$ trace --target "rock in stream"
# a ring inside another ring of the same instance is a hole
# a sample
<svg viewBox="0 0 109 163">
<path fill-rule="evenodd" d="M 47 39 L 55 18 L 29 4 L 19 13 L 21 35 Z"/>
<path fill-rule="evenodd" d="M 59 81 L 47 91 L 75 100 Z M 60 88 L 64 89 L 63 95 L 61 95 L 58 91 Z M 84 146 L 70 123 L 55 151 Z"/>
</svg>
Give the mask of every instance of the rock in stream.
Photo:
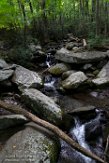
<svg viewBox="0 0 109 163">
<path fill-rule="evenodd" d="M 42 86 L 42 80 L 39 74 L 33 71 L 31 71 L 23 67 L 18 65 L 16 68 L 14 77 L 13 78 L 13 82 L 17 84 L 20 89 L 29 88 L 29 87 L 34 88 L 38 88 Z"/>
<path fill-rule="evenodd" d="M 85 63 L 90 63 L 100 61 L 104 59 L 108 56 L 107 52 L 93 51 L 78 52 L 76 53 L 72 51 L 70 51 L 65 48 L 60 48 L 62 49 L 58 50 L 55 56 L 57 60 L 62 61 L 66 63 L 74 63 L 78 64 Z"/>
<path fill-rule="evenodd" d="M 60 107 L 49 97 L 45 95 L 39 91 L 35 89 L 26 89 L 23 91 L 22 98 L 26 105 L 30 107 L 32 109 L 42 118 L 44 118 L 44 119 L 56 124 L 59 124 L 57 123 L 61 122 L 62 118 L 62 112 Z"/>
</svg>

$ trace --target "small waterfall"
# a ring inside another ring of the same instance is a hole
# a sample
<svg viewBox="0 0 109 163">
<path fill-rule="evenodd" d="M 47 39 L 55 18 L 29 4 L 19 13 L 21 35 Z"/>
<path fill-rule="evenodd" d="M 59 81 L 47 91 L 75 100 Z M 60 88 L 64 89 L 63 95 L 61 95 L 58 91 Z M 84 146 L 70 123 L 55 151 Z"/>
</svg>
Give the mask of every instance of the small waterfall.
<svg viewBox="0 0 109 163">
<path fill-rule="evenodd" d="M 75 123 L 75 127 L 72 129 L 71 129 L 70 133 L 74 135 L 75 136 L 78 143 L 83 147 L 89 151 L 90 151 L 90 147 L 89 146 L 85 140 L 85 124 L 81 124 L 81 123 L 78 117 L 75 117 L 74 119 Z M 91 158 L 87 157 L 84 155 L 78 152 L 81 157 L 82 155 L 82 159 L 83 158 L 85 163 L 93 163 L 91 162 L 95 163 Z"/>
<path fill-rule="evenodd" d="M 58 79 L 50 75 L 46 75 L 44 81 L 44 91 L 47 92 L 51 92 L 53 96 L 57 96 L 58 94 L 58 92 L 55 85 L 56 85 L 57 80 Z"/>
<path fill-rule="evenodd" d="M 51 65 L 51 54 L 49 53 L 48 52 L 46 60 L 46 64 L 48 67 L 48 69 Z"/>
<path fill-rule="evenodd" d="M 55 91 L 56 89 L 54 85 L 55 81 L 56 80 L 53 80 L 49 82 L 45 82 L 44 85 L 45 89 L 49 91 L 50 90 L 51 90 Z"/>
</svg>

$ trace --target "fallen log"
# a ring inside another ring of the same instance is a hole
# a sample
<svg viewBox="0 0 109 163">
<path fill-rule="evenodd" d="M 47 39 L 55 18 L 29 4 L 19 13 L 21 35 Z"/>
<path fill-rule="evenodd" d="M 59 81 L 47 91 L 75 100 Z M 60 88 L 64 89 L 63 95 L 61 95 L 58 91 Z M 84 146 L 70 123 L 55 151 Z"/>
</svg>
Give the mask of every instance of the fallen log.
<svg viewBox="0 0 109 163">
<path fill-rule="evenodd" d="M 60 138 L 66 142 L 73 148 L 79 152 L 93 159 L 102 163 L 107 163 L 99 157 L 93 153 L 89 151 L 88 151 L 84 148 L 81 146 L 76 142 L 72 139 L 66 134 L 56 126 L 44 120 L 43 120 L 31 113 L 19 106 L 11 104 L 9 104 L 1 100 L 0 101 L 0 107 L 1 107 L 13 113 L 17 114 L 21 114 L 25 116 L 27 118 L 41 126 L 42 126 L 50 130 L 54 133 Z"/>
</svg>

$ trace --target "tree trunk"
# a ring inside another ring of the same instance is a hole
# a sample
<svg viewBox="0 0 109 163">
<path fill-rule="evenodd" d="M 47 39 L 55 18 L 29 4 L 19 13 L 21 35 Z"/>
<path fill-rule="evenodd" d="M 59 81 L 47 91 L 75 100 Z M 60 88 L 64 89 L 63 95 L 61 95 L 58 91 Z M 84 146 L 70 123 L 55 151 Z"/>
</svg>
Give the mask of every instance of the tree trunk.
<svg viewBox="0 0 109 163">
<path fill-rule="evenodd" d="M 21 0 L 17 0 L 19 8 L 22 12 L 24 21 L 24 34 L 23 32 L 24 36 L 24 46 L 26 43 L 26 36 L 27 26 L 26 21 L 27 23 L 26 18 L 26 16 L 25 7 L 22 1 Z"/>
<path fill-rule="evenodd" d="M 91 21 L 93 22 L 95 19 L 95 12 L 96 4 L 95 0 L 92 0 L 92 9 L 91 13 L 92 11 L 91 16 Z"/>
<path fill-rule="evenodd" d="M 108 2 L 105 2 L 105 13 L 104 11 L 105 15 L 104 13 L 105 17 L 105 26 L 104 33 L 106 38 L 107 36 L 108 24 Z"/>
<path fill-rule="evenodd" d="M 86 149 L 82 147 L 72 139 L 70 137 L 57 127 L 55 125 L 51 124 L 48 122 L 41 119 L 29 112 L 25 110 L 19 106 L 14 105 L 10 104 L 7 104 L 7 103 L 0 100 L 0 107 L 1 107 L 9 111 L 17 114 L 21 114 L 23 115 L 27 118 L 41 126 L 42 126 L 50 130 L 55 133 L 55 134 L 66 142 L 71 145 L 71 147 L 85 155 L 93 159 L 102 163 L 107 163 L 104 161 L 100 158 L 91 152 L 87 151 Z"/>
<path fill-rule="evenodd" d="M 96 36 L 99 36 L 100 32 L 100 16 L 99 13 L 100 15 L 99 9 L 100 11 L 100 4 L 99 0 L 96 0 Z"/>
</svg>

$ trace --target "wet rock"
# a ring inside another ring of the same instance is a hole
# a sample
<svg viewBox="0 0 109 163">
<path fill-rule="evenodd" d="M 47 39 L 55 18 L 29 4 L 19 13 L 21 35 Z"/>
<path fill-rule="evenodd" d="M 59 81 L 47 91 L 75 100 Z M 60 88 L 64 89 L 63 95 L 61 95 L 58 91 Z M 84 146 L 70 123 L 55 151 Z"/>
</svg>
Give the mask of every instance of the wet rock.
<svg viewBox="0 0 109 163">
<path fill-rule="evenodd" d="M 90 106 L 84 106 L 77 108 L 71 111 L 73 112 L 70 112 L 75 114 L 76 113 L 81 113 L 81 114 L 85 112 L 95 111 L 93 110 L 95 110 L 95 106 L 88 105 Z"/>
<path fill-rule="evenodd" d="M 30 124 L 26 124 L 24 129 L 20 131 L 15 134 L 10 138 L 8 140 L 5 144 L 5 145 L 0 152 L 0 159 L 2 163 L 13 163 L 11 162 L 18 163 L 40 163 L 46 163 L 57 162 L 57 158 L 59 147 L 58 139 L 54 137 L 53 133 L 52 133 L 46 129 L 39 126 L 33 123 L 28 123 Z"/>
<path fill-rule="evenodd" d="M 61 141 L 61 150 L 59 159 L 58 163 L 85 163 L 84 157 L 83 159 L 80 153 L 79 153 L 66 143 L 67 142 Z"/>
<path fill-rule="evenodd" d="M 86 72 L 87 77 L 90 78 L 94 78 L 96 76 L 94 74 L 90 72 Z"/>
<path fill-rule="evenodd" d="M 75 116 L 75 115 L 80 117 L 80 119 L 84 121 L 84 120 L 87 121 L 88 121 L 92 118 L 93 119 L 96 115 L 95 111 L 96 107 L 95 106 L 87 105 L 85 106 L 79 107 L 68 112 L 69 115 Z"/>
<path fill-rule="evenodd" d="M 85 74 L 83 72 L 79 71 L 79 72 L 74 73 L 69 76 L 68 78 L 63 81 L 62 82 L 62 87 L 65 89 L 76 89 L 77 88 L 87 80 L 87 78 Z"/>
<path fill-rule="evenodd" d="M 81 123 L 79 117 L 75 117 L 75 126 L 70 129 L 69 136 L 74 140 L 80 144 L 81 146 L 94 153 L 98 156 L 103 159 L 104 154 L 103 143 L 103 139 L 102 135 L 103 131 L 103 125 L 104 125 L 101 121 L 105 119 L 105 117 L 103 117 L 103 113 L 101 112 L 99 112 L 93 119 L 85 123 Z M 95 161 L 90 158 L 87 157 L 76 151 L 67 144 L 66 142 L 62 141 L 61 142 L 61 150 L 59 159 L 59 163 L 72 163 L 72 159 L 73 161 L 73 163 L 87 163 L 92 162 L 90 163 L 95 163 Z"/>
<path fill-rule="evenodd" d="M 22 115 L 1 115 L 0 118 L 0 130 L 7 129 L 7 128 L 19 125 L 23 124 L 27 122 L 28 122 L 27 118 L 26 118 Z"/>
<path fill-rule="evenodd" d="M 93 140 L 100 136 L 101 137 L 103 137 L 103 126 L 106 122 L 106 116 L 104 112 L 100 111 L 99 112 L 95 118 L 94 117 L 93 121 L 91 121 L 87 123 L 86 122 L 85 129 L 86 134 L 87 132 L 86 136 L 86 140 Z"/>
<path fill-rule="evenodd" d="M 48 71 L 52 74 L 55 75 L 60 75 L 64 72 L 68 71 L 70 68 L 69 66 L 63 63 L 59 63 L 55 65 L 50 67 Z"/>
<path fill-rule="evenodd" d="M 30 49 L 32 53 L 33 53 L 39 50 L 42 50 L 42 47 L 40 45 L 36 45 L 32 43 L 29 45 L 29 47 Z"/>
<path fill-rule="evenodd" d="M 72 49 L 75 45 L 75 43 L 74 42 L 70 42 L 66 44 L 66 49 L 71 50 L 72 50 Z"/>
<path fill-rule="evenodd" d="M 39 50 L 35 52 L 32 54 L 31 62 L 32 61 L 34 63 L 41 63 L 45 61 L 46 57 L 45 53 L 43 51 Z"/>
<path fill-rule="evenodd" d="M 68 71 L 67 71 L 62 74 L 62 78 L 63 80 L 67 78 L 72 74 L 76 72 L 75 70 L 70 70 Z"/>
<path fill-rule="evenodd" d="M 8 79 L 13 75 L 14 71 L 12 70 L 0 70 L 0 82 Z"/>
<path fill-rule="evenodd" d="M 75 48 L 74 46 L 72 50 L 75 52 L 78 52 L 79 48 L 80 47 L 75 46 Z"/>
<path fill-rule="evenodd" d="M 73 110 L 75 110 L 79 108 L 84 106 L 83 103 L 78 100 L 68 96 L 64 96 L 60 98 L 59 103 L 61 107 L 65 113 L 73 112 Z"/>
<path fill-rule="evenodd" d="M 56 59 L 62 61 L 66 63 L 74 63 L 78 64 L 85 63 L 90 63 L 100 61 L 106 58 L 107 57 L 107 53 L 106 52 L 92 51 L 79 52 L 75 53 L 72 51 L 70 51 L 65 48 L 61 48 L 61 49 L 57 51 L 56 56 L 55 54 Z"/>
<path fill-rule="evenodd" d="M 2 69 L 8 67 L 8 64 L 2 59 L 0 59 L 0 69 Z"/>
<path fill-rule="evenodd" d="M 97 78 L 92 80 L 92 83 L 97 86 L 101 86 L 107 84 L 109 84 L 109 61 L 102 69 L 97 76 Z"/>
<path fill-rule="evenodd" d="M 83 70 L 87 70 L 91 68 L 92 68 L 92 64 L 88 63 L 90 64 L 86 64 L 83 66 Z"/>
<path fill-rule="evenodd" d="M 28 106 L 32 109 L 42 118 L 44 118 L 44 119 L 56 124 L 60 123 L 62 119 L 62 113 L 60 107 L 50 98 L 39 91 L 35 89 L 26 89 L 23 91 L 22 98 L 26 105 Z"/>
<path fill-rule="evenodd" d="M 54 55 L 56 53 L 56 49 L 54 48 L 50 48 L 47 50 L 47 54 L 48 53 L 52 55 Z"/>
<path fill-rule="evenodd" d="M 13 82 L 17 84 L 20 90 L 22 89 L 31 87 L 32 88 L 38 88 L 42 86 L 42 80 L 38 73 L 37 73 L 33 71 L 31 71 L 21 66 L 17 66 L 15 72 L 15 74 L 13 78 Z"/>
</svg>

